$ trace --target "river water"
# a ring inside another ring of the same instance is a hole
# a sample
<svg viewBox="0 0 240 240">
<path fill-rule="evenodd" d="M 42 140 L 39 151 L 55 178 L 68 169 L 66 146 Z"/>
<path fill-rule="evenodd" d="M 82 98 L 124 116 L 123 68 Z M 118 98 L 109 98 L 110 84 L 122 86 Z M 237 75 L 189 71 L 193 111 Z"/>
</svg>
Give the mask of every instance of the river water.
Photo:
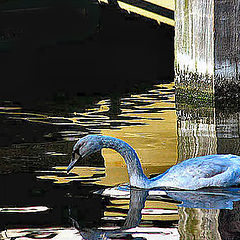
<svg viewBox="0 0 240 240">
<path fill-rule="evenodd" d="M 227 108 L 176 102 L 172 72 L 173 60 L 168 52 L 172 49 L 173 38 L 164 35 L 168 30 L 137 18 L 119 13 L 118 25 L 108 26 L 110 19 L 116 19 L 116 12 L 104 8 L 100 11 L 101 27 L 94 34 L 94 38 L 82 43 L 62 42 L 54 47 L 40 48 L 37 55 L 32 55 L 32 49 L 21 64 L 20 56 L 26 49 L 19 47 L 16 61 L 19 65 L 13 67 L 5 79 L 9 86 L 0 90 L 5 93 L 1 96 L 0 109 L 0 239 L 28 240 L 33 239 L 141 239 L 145 240 L 164 239 L 239 239 L 240 230 L 239 221 L 239 210 L 240 190 L 235 187 L 224 189 L 203 189 L 196 191 L 166 191 L 159 189 L 149 191 L 131 188 L 127 185 L 128 177 L 125 163 L 117 153 L 111 150 L 104 150 L 80 161 L 69 175 L 65 171 L 70 161 L 72 148 L 79 138 L 89 134 L 101 134 L 119 138 L 130 144 L 139 155 L 144 172 L 149 178 L 167 170 L 171 166 L 188 158 L 209 154 L 222 153 L 240 154 L 239 135 L 239 111 L 237 107 Z M 60 94 L 55 100 L 44 94 L 53 87 L 57 88 L 60 84 Z M 65 80 L 66 91 L 71 90 L 74 96 L 67 97 L 62 94 L 61 78 Z M 80 34 L 84 39 L 92 34 L 96 21 L 91 21 L 86 35 Z M 17 69 L 17 79 L 27 79 L 26 82 L 15 82 L 15 89 L 10 88 Z M 37 93 L 34 89 L 40 87 L 40 101 L 30 101 Z M 27 63 L 31 68 L 31 74 L 24 68 Z M 158 44 L 161 38 L 165 38 L 163 47 Z M 74 91 L 78 88 L 82 89 L 77 97 Z M 100 81 L 95 84 L 90 79 L 94 77 Z M 31 89 L 32 80 L 35 79 L 36 86 Z M 83 11 L 81 16 L 92 16 Z M 45 45 L 47 40 L 42 36 Z M 76 78 L 81 82 L 77 85 Z M 66 54 L 61 58 L 62 53 Z"/>
<path fill-rule="evenodd" d="M 102 195 L 96 191 L 128 182 L 128 178 L 125 163 L 117 153 L 109 150 L 85 160 L 68 175 L 65 170 L 70 160 L 72 146 L 78 138 L 90 133 L 113 136 L 123 139 L 134 147 L 142 160 L 142 164 L 145 172 L 149 177 L 164 171 L 177 162 L 176 117 L 173 83 L 157 85 L 141 94 L 129 94 L 119 98 L 105 99 L 95 102 L 87 108 L 72 112 L 38 113 L 27 112 L 24 108 L 10 104 L 1 107 L 1 119 L 6 129 L 11 129 L 12 133 L 5 134 L 2 139 L 1 158 L 1 181 L 3 189 L 1 214 L 2 234 L 2 239 L 10 239 L 14 236 L 18 239 L 48 238 L 61 239 L 65 237 L 82 239 L 74 227 L 72 215 L 82 231 L 88 234 L 111 229 L 117 229 L 124 224 L 129 206 L 129 193 L 122 195 L 120 190 L 113 194 Z M 177 210 L 177 204 L 175 200 L 159 201 L 153 198 L 146 201 L 142 221 L 144 227 L 122 234 L 128 236 L 165 236 L 172 234 L 177 237 L 177 223 L 179 218 Z M 8 142 L 10 137 L 12 142 Z"/>
<path fill-rule="evenodd" d="M 83 160 L 68 175 L 65 170 L 70 160 L 72 147 L 76 140 L 88 134 L 100 134 L 112 136 L 122 139 L 132 145 L 139 155 L 145 173 L 149 178 L 164 171 L 184 158 L 201 155 L 215 151 L 224 151 L 224 146 L 228 144 L 235 145 L 235 152 L 238 145 L 237 133 L 233 118 L 236 114 L 224 115 L 224 123 L 220 113 L 214 113 L 220 115 L 217 125 L 212 114 L 212 108 L 201 110 L 183 108 L 176 110 L 174 98 L 174 83 L 155 85 L 139 94 L 126 94 L 121 97 L 117 97 L 97 99 L 85 108 L 81 108 L 68 102 L 70 111 L 66 112 L 58 109 L 66 109 L 55 103 L 56 109 L 51 104 L 51 111 L 46 112 L 28 111 L 22 107 L 10 102 L 3 103 L 1 107 L 1 124 L 7 131 L 2 136 L 0 153 L 1 157 L 1 204 L 0 209 L 1 239 L 230 239 L 229 236 L 238 236 L 238 229 L 237 224 L 240 193 L 239 188 L 202 190 L 198 191 L 164 191 L 160 189 L 149 191 L 131 189 L 126 185 L 128 178 L 125 163 L 119 155 L 111 150 L 105 150 L 100 154 L 96 154 Z M 227 228 L 225 223 L 230 216 L 231 220 Z M 230 127 L 234 130 L 224 130 L 226 137 L 222 132 L 226 127 Z"/>
</svg>

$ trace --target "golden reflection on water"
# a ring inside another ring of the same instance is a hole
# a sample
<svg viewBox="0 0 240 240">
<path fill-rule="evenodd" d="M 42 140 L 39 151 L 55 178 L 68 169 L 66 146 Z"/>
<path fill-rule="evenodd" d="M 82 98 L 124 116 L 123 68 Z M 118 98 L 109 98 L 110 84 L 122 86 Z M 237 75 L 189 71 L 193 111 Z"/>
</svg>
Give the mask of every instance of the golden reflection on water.
<svg viewBox="0 0 240 240">
<path fill-rule="evenodd" d="M 100 101 L 90 108 L 86 108 L 83 112 L 74 112 L 64 116 L 50 116 L 46 114 L 26 113 L 19 109 L 13 111 L 4 109 L 1 113 L 7 115 L 7 117 L 36 123 L 52 125 L 66 126 L 65 129 L 59 132 L 65 141 L 75 142 L 80 137 L 89 133 L 96 133 L 120 138 L 130 144 L 137 152 L 140 158 L 145 174 L 149 177 L 153 174 L 158 174 L 164 171 L 177 162 L 177 120 L 174 99 L 174 83 L 155 86 L 155 88 L 142 94 L 135 94 L 128 97 L 124 97 L 115 102 L 111 99 L 105 99 Z M 66 166 L 57 166 L 48 171 L 38 171 L 38 179 L 50 180 L 54 183 L 61 184 L 67 183 L 73 181 L 79 181 L 82 183 L 92 183 L 107 186 L 114 186 L 128 182 L 128 178 L 127 169 L 124 161 L 119 154 L 111 150 L 104 149 L 103 154 L 105 162 L 105 167 L 95 167 L 85 166 L 75 167 L 69 175 L 66 174 Z M 164 201 L 150 198 L 146 200 L 145 206 L 142 210 L 142 221 L 140 225 L 141 231 L 145 231 L 150 232 L 154 221 L 164 221 L 175 222 L 179 220 L 177 203 Z M 123 195 L 121 199 L 110 197 L 110 202 L 105 209 L 101 220 L 114 221 L 125 220 L 129 206 L 129 197 Z M 76 236 L 76 229 L 50 229 L 42 230 L 37 231 L 33 230 L 34 234 L 39 238 L 47 235 L 56 234 L 55 239 L 64 239 L 72 234 L 76 238 L 81 239 L 80 235 Z M 70 159 L 71 148 L 68 152 L 57 151 L 50 149 L 44 152 L 46 156 L 53 156 L 57 158 L 64 157 L 68 154 Z M 12 229 L 5 232 L 8 236 L 13 236 L 20 239 L 26 237 L 25 232 Z M 161 231 L 166 231 L 178 239 L 176 226 L 169 229 L 161 227 Z M 160 232 L 160 228 L 156 228 L 157 234 Z M 135 229 L 133 229 L 133 234 L 136 234 Z M 76 128 L 68 128 L 73 125 Z M 155 234 L 151 234 L 145 233 L 149 236 Z M 4 239 L 9 239 L 6 235 Z M 29 228 L 29 232 L 33 231 Z"/>
<path fill-rule="evenodd" d="M 135 122 L 144 123 L 140 127 L 136 125 L 126 126 L 118 130 L 105 129 L 101 130 L 101 134 L 119 138 L 129 143 L 137 152 L 140 158 L 145 173 L 148 177 L 152 174 L 156 174 L 165 170 L 177 162 L 176 122 L 176 113 L 174 109 L 172 110 L 153 112 L 143 112 L 141 111 L 137 114 L 135 110 L 125 110 L 121 115 L 133 117 L 141 117 L 141 119 L 128 120 L 129 122 L 133 121 Z M 106 149 L 103 151 L 106 167 L 106 177 L 100 182 L 106 185 L 114 185 L 125 182 L 128 182 L 127 170 L 124 162 L 119 154 L 111 150 Z M 175 107 L 174 96 L 172 96 L 168 99 L 172 102 L 161 100 L 151 100 L 150 105 L 144 106 L 138 106 L 137 109 L 156 109 L 173 108 Z M 142 102 L 146 97 L 139 95 L 134 95 L 135 98 Z M 172 88 L 174 84 L 166 84 L 165 87 Z"/>
<path fill-rule="evenodd" d="M 2 107 L 0 114 L 5 115 L 11 119 L 21 120 L 43 124 L 63 126 L 71 126 L 76 127 L 59 132 L 64 140 L 69 141 L 76 141 L 80 136 L 85 135 L 90 132 L 117 137 L 129 143 L 137 152 L 141 160 L 144 171 L 146 175 L 157 174 L 164 171 L 177 162 L 177 146 L 176 113 L 174 99 L 173 83 L 170 84 L 156 85 L 154 89 L 147 91 L 142 94 L 134 94 L 128 97 L 124 97 L 115 102 L 111 99 L 102 100 L 97 103 L 91 108 L 87 108 L 81 112 L 74 112 L 64 116 L 50 116 L 46 114 L 38 113 L 24 113 L 20 107 Z M 94 178 L 94 170 L 88 167 L 76 167 L 71 171 L 77 175 L 74 177 L 66 176 L 66 177 L 54 175 L 48 176 L 40 176 L 40 178 L 49 179 L 53 180 L 58 183 L 65 183 L 74 180 L 92 179 L 95 183 L 105 185 L 111 186 L 129 181 L 125 164 L 120 155 L 113 151 L 104 149 L 103 154 L 105 161 L 105 176 Z M 68 153 L 50 153 L 57 157 L 63 154 L 70 154 Z M 49 151 L 45 154 L 49 155 Z M 100 173 L 97 169 L 96 173 Z"/>
<path fill-rule="evenodd" d="M 54 183 L 59 183 L 57 184 L 63 183 L 67 183 L 74 180 L 82 181 L 82 182 L 86 181 L 90 182 L 89 181 L 93 182 L 96 181 L 100 181 L 101 178 L 99 177 L 94 178 L 94 175 L 97 174 L 104 174 L 105 172 L 105 168 L 97 167 L 77 167 L 77 170 L 75 175 L 66 177 L 58 177 L 55 175 L 47 175 L 39 176 L 36 178 L 42 179 L 46 179 L 53 180 Z M 55 167 L 56 170 L 59 170 L 54 172 L 59 173 L 60 173 L 60 170 L 63 173 L 65 173 L 66 167 Z M 39 171 L 40 173 L 44 173 L 44 171 Z M 51 173 L 54 173 L 52 170 Z M 74 171 L 73 171 L 74 173 L 76 172 Z"/>
<path fill-rule="evenodd" d="M 155 221 L 153 220 L 162 221 L 175 221 L 179 220 L 178 210 L 177 203 L 166 202 L 153 200 L 146 200 L 145 205 L 141 212 L 142 212 L 142 218 L 141 216 L 142 221 Z M 104 217 L 109 219 L 113 217 L 126 217 L 127 214 L 128 213 L 120 210 L 128 210 L 129 208 L 129 200 L 125 199 L 114 199 L 110 201 L 111 203 L 104 212 Z"/>
<path fill-rule="evenodd" d="M 112 119 L 108 116 L 103 114 L 110 111 L 111 107 L 110 100 L 102 100 L 95 105 L 97 106 L 87 110 L 83 113 L 74 113 L 73 118 L 66 119 L 73 124 L 78 124 L 82 126 L 93 128 L 99 128 L 99 134 L 116 137 L 125 141 L 131 145 L 137 152 L 140 158 L 145 173 L 148 177 L 152 174 L 158 174 L 164 171 L 177 162 L 177 150 L 176 115 L 174 99 L 174 95 L 171 91 L 173 88 L 173 83 L 171 84 L 157 85 L 155 90 L 151 90 L 144 94 L 134 95 L 120 100 L 118 112 L 118 119 Z M 118 153 L 108 149 L 104 149 L 103 154 L 105 161 L 105 177 L 94 178 L 94 170 L 88 167 L 75 167 L 71 172 L 77 175 L 73 177 L 59 177 L 55 175 L 47 176 L 41 176 L 42 179 L 50 179 L 57 183 L 66 183 L 73 180 L 80 180 L 84 181 L 84 178 L 92 179 L 97 184 L 112 186 L 123 183 L 128 182 L 128 175 L 124 160 Z M 70 135 L 66 132 L 65 140 L 72 140 L 75 138 L 74 134 Z M 117 128 L 111 125 L 118 123 Z M 64 170 L 60 166 L 59 170 Z"/>
</svg>

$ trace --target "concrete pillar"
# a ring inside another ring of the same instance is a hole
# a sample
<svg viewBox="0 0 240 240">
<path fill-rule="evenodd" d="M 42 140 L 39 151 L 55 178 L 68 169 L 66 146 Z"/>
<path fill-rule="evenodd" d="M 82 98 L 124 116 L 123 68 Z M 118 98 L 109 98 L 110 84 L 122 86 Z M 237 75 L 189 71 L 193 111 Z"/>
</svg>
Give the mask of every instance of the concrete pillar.
<svg viewBox="0 0 240 240">
<path fill-rule="evenodd" d="M 240 93 L 240 81 L 239 77 L 240 73 L 240 0 L 176 0 L 175 15 L 175 73 L 176 91 L 178 97 L 195 98 L 210 101 L 216 96 L 216 99 L 227 98 L 237 99 Z"/>
</svg>

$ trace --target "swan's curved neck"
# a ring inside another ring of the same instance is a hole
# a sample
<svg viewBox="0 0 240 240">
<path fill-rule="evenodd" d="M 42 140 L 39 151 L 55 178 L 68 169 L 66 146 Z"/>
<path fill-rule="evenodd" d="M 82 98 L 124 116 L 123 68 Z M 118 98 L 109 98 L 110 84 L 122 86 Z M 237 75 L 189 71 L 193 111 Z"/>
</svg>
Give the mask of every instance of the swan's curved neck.
<svg viewBox="0 0 240 240">
<path fill-rule="evenodd" d="M 138 157 L 136 152 L 135 151 L 130 145 L 123 141 L 119 139 L 107 136 L 102 136 L 103 149 L 104 148 L 109 148 L 114 150 L 118 152 L 124 159 L 127 165 L 128 172 L 130 184 L 132 186 L 143 188 L 148 188 L 150 183 L 149 179 L 146 177 L 141 166 L 141 164 Z"/>
</svg>

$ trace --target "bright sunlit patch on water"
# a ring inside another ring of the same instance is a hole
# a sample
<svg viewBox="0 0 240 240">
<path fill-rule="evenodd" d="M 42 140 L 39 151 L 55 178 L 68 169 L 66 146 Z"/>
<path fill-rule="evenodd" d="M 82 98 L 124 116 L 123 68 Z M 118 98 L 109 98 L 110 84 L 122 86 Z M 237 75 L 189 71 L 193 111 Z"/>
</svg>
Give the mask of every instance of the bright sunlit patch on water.
<svg viewBox="0 0 240 240">
<path fill-rule="evenodd" d="M 180 236 L 177 228 L 145 228 L 137 227 L 132 229 L 126 230 L 126 232 L 135 232 L 131 235 L 136 238 L 139 237 L 140 237 L 147 240 L 175 240 L 180 239 Z"/>
<path fill-rule="evenodd" d="M 134 94 L 128 97 L 124 97 L 116 100 L 105 99 L 96 103 L 94 107 L 85 109 L 83 112 L 73 112 L 72 116 L 63 118 L 59 117 L 48 117 L 49 124 L 72 124 L 81 127 L 81 130 L 65 130 L 59 132 L 66 141 L 75 141 L 81 136 L 85 135 L 90 131 L 119 138 L 129 143 L 137 152 L 140 157 L 144 171 L 148 177 L 152 174 L 158 174 L 164 171 L 177 162 L 176 121 L 176 115 L 174 99 L 174 92 L 173 83 L 170 84 L 158 85 L 153 89 L 141 94 Z M 74 180 L 83 181 L 92 181 L 98 184 L 112 186 L 128 182 L 128 176 L 125 163 L 120 155 L 113 151 L 104 148 L 103 153 L 105 161 L 105 176 L 98 176 L 91 170 L 86 176 L 86 170 L 76 167 L 70 172 L 76 175 L 73 178 L 67 175 L 57 176 L 52 175 L 48 178 L 58 183 L 66 183 Z M 49 176 L 42 176 L 41 178 L 47 179 Z"/>
<path fill-rule="evenodd" d="M 44 206 L 32 206 L 30 207 L 18 207 L 0 208 L 0 213 L 26 213 L 43 212 L 49 210 L 49 208 Z"/>
<path fill-rule="evenodd" d="M 142 210 L 142 214 L 147 215 L 159 215 L 174 214 L 178 214 L 178 211 L 176 210 L 160 209 L 158 208 L 145 208 Z"/>
<path fill-rule="evenodd" d="M 7 240 L 13 240 L 11 239 L 20 240 L 24 240 L 43 239 L 64 240 L 68 239 L 75 240 L 82 240 L 83 238 L 75 228 L 27 228 L 25 229 L 8 229 L 1 232 L 0 233 L 0 239 Z"/>
<path fill-rule="evenodd" d="M 56 167 L 52 168 L 57 170 L 52 171 L 44 171 L 47 173 L 51 173 L 54 175 L 47 175 L 39 176 L 36 178 L 42 179 L 46 179 L 53 180 L 55 184 L 56 183 L 60 184 L 61 183 L 67 183 L 73 181 L 95 181 L 99 181 L 99 177 L 95 177 L 94 175 L 99 174 L 101 175 L 105 173 L 105 168 L 99 167 L 76 167 L 72 170 L 71 175 L 67 174 L 66 171 L 67 167 L 63 167 L 59 166 L 60 167 Z M 66 177 L 59 176 L 55 173 L 65 173 L 66 175 Z"/>
<path fill-rule="evenodd" d="M 44 154 L 54 156 L 65 156 L 68 154 L 64 153 L 51 152 L 47 152 Z"/>
<path fill-rule="evenodd" d="M 90 230 L 86 229 L 82 231 L 80 231 L 74 228 L 68 227 L 70 228 L 36 228 L 14 229 L 8 229 L 0 232 L 0 239 L 5 240 L 13 240 L 11 239 L 20 240 L 47 239 L 58 240 L 68 240 L 66 239 L 77 240 L 90 239 L 108 239 L 110 240 L 119 239 L 119 236 L 126 234 L 130 237 L 135 238 L 139 237 L 140 239 L 155 240 L 155 239 L 162 240 L 168 239 L 169 240 L 175 240 L 179 239 L 179 234 L 176 228 L 169 228 L 147 227 L 139 227 L 133 228 L 126 230 L 122 230 L 116 226 L 108 227 L 100 227 L 95 230 Z M 126 239 L 122 237 L 121 239 Z"/>
<path fill-rule="evenodd" d="M 19 107 L 0 107 L 0 110 L 11 111 L 16 110 L 20 110 L 23 108 Z"/>
<path fill-rule="evenodd" d="M 100 219 L 105 220 L 117 221 L 116 220 L 118 221 L 121 220 L 125 220 L 125 217 L 117 216 L 105 216 Z"/>
<path fill-rule="evenodd" d="M 130 191 L 123 190 L 119 189 L 119 187 L 117 186 L 112 188 L 107 188 L 103 190 L 101 194 L 104 196 L 107 196 L 117 198 L 129 198 L 130 196 Z"/>
</svg>

